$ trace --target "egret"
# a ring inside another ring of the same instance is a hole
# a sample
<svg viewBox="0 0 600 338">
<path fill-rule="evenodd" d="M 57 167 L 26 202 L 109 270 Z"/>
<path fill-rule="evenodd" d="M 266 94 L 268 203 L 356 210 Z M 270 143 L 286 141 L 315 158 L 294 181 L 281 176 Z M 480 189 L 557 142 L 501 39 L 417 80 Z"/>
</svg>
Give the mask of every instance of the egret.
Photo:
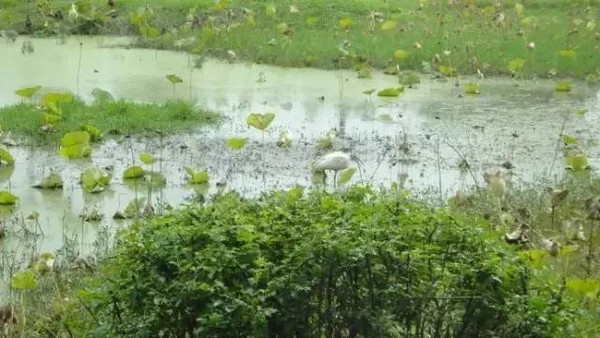
<svg viewBox="0 0 600 338">
<path fill-rule="evenodd" d="M 360 171 L 362 163 L 355 155 L 351 153 L 349 149 L 345 149 L 342 151 L 337 151 L 329 153 L 318 159 L 314 162 L 313 167 L 313 172 L 321 172 L 325 173 L 326 170 L 334 171 L 334 188 L 336 183 L 337 177 L 337 172 L 348 169 L 355 161 Z M 324 181 L 327 179 L 324 177 Z"/>
</svg>

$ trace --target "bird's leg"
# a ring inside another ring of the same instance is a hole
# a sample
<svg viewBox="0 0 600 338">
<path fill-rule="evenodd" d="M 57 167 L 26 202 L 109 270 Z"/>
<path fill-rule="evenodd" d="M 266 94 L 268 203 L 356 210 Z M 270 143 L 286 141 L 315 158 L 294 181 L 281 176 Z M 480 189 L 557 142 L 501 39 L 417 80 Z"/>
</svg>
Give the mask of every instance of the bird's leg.
<svg viewBox="0 0 600 338">
<path fill-rule="evenodd" d="M 334 172 L 333 183 L 334 189 L 338 188 L 337 187 L 337 175 L 338 171 L 336 169 Z"/>
<path fill-rule="evenodd" d="M 326 181 L 327 179 L 326 172 L 327 171 L 323 170 L 323 187 L 325 190 L 326 186 Z"/>
</svg>

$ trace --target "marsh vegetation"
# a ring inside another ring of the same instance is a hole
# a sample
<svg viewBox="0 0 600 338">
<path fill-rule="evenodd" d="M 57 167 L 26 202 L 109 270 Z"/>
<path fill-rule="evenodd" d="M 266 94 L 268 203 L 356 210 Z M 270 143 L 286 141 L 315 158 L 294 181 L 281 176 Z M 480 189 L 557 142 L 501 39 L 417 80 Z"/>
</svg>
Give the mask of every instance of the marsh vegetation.
<svg viewBox="0 0 600 338">
<path fill-rule="evenodd" d="M 13 337 L 114 337 L 119 336 L 218 337 L 597 337 L 600 305 L 600 181 L 598 177 L 599 77 L 599 3 L 587 0 L 575 1 L 310 1 L 124 1 L 0 0 L 0 105 L 0 289 L 2 334 Z M 328 179 L 315 163 L 325 154 L 345 150 L 359 159 Z"/>
</svg>

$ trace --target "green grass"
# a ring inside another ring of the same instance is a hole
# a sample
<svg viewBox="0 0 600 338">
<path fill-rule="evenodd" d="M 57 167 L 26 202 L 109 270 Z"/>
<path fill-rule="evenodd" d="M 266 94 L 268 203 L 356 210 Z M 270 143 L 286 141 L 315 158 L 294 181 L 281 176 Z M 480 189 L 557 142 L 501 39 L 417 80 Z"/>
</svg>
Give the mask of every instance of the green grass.
<svg viewBox="0 0 600 338">
<path fill-rule="evenodd" d="M 189 50 L 197 53 L 225 58 L 228 50 L 233 50 L 239 59 L 285 66 L 332 68 L 339 64 L 333 63 L 342 55 L 338 47 L 345 40 L 351 42 L 344 67 L 353 67 L 359 61 L 375 68 L 383 69 L 398 62 L 401 68 L 422 70 L 422 62 L 428 62 L 434 70 L 441 65 L 456 68 L 460 75 L 477 73 L 477 68 L 486 74 L 509 74 L 509 62 L 519 57 L 527 61 L 520 75 L 546 75 L 551 69 L 562 77 L 572 76 L 583 78 L 590 75 L 597 77 L 600 70 L 600 60 L 597 56 L 600 37 L 598 17 L 599 0 L 538 0 L 522 1 L 524 11 L 517 13 L 514 0 L 502 1 L 494 8 L 491 1 L 456 1 L 462 4 L 448 5 L 446 1 L 423 1 L 423 8 L 414 0 L 391 0 L 387 2 L 372 0 L 345 0 L 327 1 L 313 0 L 249 1 L 231 0 L 223 9 L 216 9 L 214 0 L 184 1 L 160 0 L 151 2 L 151 10 L 142 16 L 145 0 L 117 1 L 118 17 L 108 18 L 102 14 L 110 8 L 103 2 L 97 5 L 93 25 L 87 22 L 49 19 L 56 24 L 46 26 L 48 9 L 31 11 L 34 30 L 49 33 L 61 31 L 122 34 L 134 32 L 142 35 L 136 45 L 146 47 Z M 23 29 L 26 9 L 22 1 L 0 0 L 0 27 Z M 369 18 L 372 12 L 380 12 L 384 21 L 393 20 L 397 26 L 389 30 L 381 29 L 382 23 Z M 71 1 L 49 1 L 51 9 L 67 12 Z M 566 59 L 558 55 L 559 51 L 570 48 L 576 51 L 575 59 Z M 394 52 L 399 49 L 407 50 L 411 55 L 400 61 L 394 60 Z M 340 29 L 339 21 L 344 18 L 350 18 L 353 24 L 346 30 Z M 496 13 L 504 13 L 503 23 L 494 20 Z M 190 36 L 196 39 L 188 45 L 180 45 Z M 535 42 L 535 49 L 526 49 L 529 42 Z M 290 11 L 291 5 L 297 6 L 297 14 Z M 188 16 L 193 19 L 190 23 L 185 23 Z M 443 51 L 451 51 L 449 56 L 444 55 Z M 423 48 L 414 48 L 416 42 Z"/>
<path fill-rule="evenodd" d="M 60 105 L 62 112 L 60 119 L 53 123 L 53 132 L 43 132 L 42 127 L 46 124 L 43 118 L 44 113 L 35 104 L 23 103 L 0 108 L 0 126 L 4 132 L 12 132 L 15 136 L 30 138 L 38 142 L 43 142 L 47 140 L 55 141 L 67 132 L 77 130 L 86 125 L 92 126 L 99 129 L 101 133 L 116 134 L 163 133 L 167 134 L 191 130 L 196 127 L 218 122 L 218 114 L 200 108 L 194 107 L 193 104 L 182 101 L 170 101 L 163 104 L 138 103 L 122 100 L 88 105 L 78 100 L 68 103 L 64 103 Z"/>
</svg>

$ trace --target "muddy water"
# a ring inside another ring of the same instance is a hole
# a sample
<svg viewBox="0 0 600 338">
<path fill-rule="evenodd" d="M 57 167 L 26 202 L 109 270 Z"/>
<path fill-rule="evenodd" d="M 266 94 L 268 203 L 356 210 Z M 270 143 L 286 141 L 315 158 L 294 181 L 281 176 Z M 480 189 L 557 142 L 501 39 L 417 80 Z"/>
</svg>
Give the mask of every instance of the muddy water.
<svg viewBox="0 0 600 338">
<path fill-rule="evenodd" d="M 158 139 L 108 140 L 95 148 L 90 161 L 68 162 L 58 157 L 54 146 L 32 149 L 18 146 L 11 149 L 16 159 L 15 172 L 0 172 L 0 189 L 9 189 L 21 198 L 16 210 L 4 210 L 4 225 L 9 232 L 1 245 L 3 266 L 31 252 L 54 252 L 68 245 L 76 254 L 92 251 L 100 233 L 111 233 L 123 224 L 112 221 L 111 216 L 136 196 L 147 196 L 147 189 L 120 181 L 122 170 L 131 164 L 131 149 L 136 155 L 146 150 L 162 159 L 156 166 L 167 178 L 167 186 L 152 193 L 150 200 L 156 208 L 184 203 L 195 191 L 185 184 L 183 166 L 206 167 L 212 176 L 211 192 L 216 192 L 215 182 L 226 182 L 227 187 L 252 196 L 266 189 L 312 185 L 309 164 L 316 155 L 317 140 L 334 129 L 338 135 L 336 146 L 351 146 L 365 163 L 363 179 L 377 185 L 406 180 L 406 186 L 416 190 L 426 189 L 448 195 L 482 181 L 481 172 L 498 169 L 506 161 L 513 162 L 516 181 L 523 182 L 561 174 L 563 163 L 560 154 L 550 173 L 560 129 L 587 142 L 585 149 L 593 165 L 598 165 L 599 148 L 594 145 L 594 131 L 600 127 L 600 94 L 583 85 L 576 85 L 572 94 L 554 93 L 552 81 L 522 81 L 518 87 L 509 79 L 480 79 L 482 95 L 461 97 L 462 89 L 452 81 L 440 82 L 425 74 L 418 88 L 409 89 L 399 98 L 386 99 L 365 95 L 363 91 L 397 86 L 396 78 L 377 73 L 370 79 L 358 79 L 353 73 L 304 69 L 288 69 L 258 65 L 207 60 L 200 68 L 191 67 L 194 58 L 177 52 L 116 48 L 127 39 L 101 38 L 70 38 L 64 45 L 52 40 L 31 39 L 36 52 L 26 55 L 21 54 L 21 39 L 14 43 L 0 41 L 0 105 L 18 103 L 14 90 L 25 85 L 41 85 L 47 88 L 71 91 L 90 101 L 92 88 L 100 87 L 118 97 L 134 100 L 160 102 L 175 96 L 221 112 L 228 118 L 218 127 L 200 129 L 194 133 Z M 77 183 L 81 171 L 91 165 L 114 166 L 115 178 L 110 190 L 98 195 L 85 194 Z M 276 117 L 271 129 L 263 135 L 246 127 L 244 119 L 251 112 L 274 112 Z M 44 192 L 30 188 L 51 170 L 59 171 L 67 184 L 62 192 Z M 238 153 L 225 148 L 225 139 L 234 136 L 251 137 L 250 145 Z M 96 207 L 106 218 L 97 223 L 83 222 L 79 216 L 83 211 Z M 291 132 L 293 144 L 289 150 L 278 149 L 275 144 L 280 131 Z M 177 74 L 185 80 L 174 92 L 166 74 Z M 467 174 L 457 169 L 462 157 L 466 157 L 474 174 Z M 39 224 L 25 219 L 33 211 L 40 212 Z M 573 112 L 580 109 L 590 110 L 583 119 L 575 118 Z"/>
</svg>

